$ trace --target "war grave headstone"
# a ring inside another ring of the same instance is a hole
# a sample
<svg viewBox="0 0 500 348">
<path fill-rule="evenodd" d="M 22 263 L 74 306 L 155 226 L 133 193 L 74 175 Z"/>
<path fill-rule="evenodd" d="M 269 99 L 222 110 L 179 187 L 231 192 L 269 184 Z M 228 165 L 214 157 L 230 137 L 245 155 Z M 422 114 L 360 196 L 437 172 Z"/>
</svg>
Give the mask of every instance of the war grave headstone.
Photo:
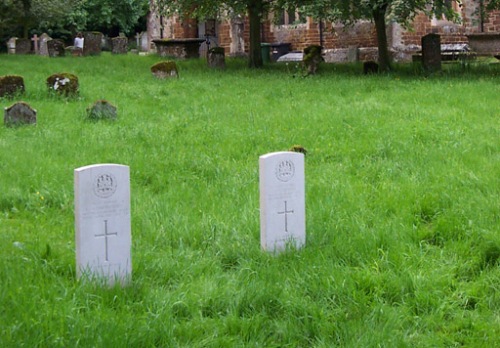
<svg viewBox="0 0 500 348">
<path fill-rule="evenodd" d="M 98 279 L 109 285 L 117 283 L 124 285 L 130 282 L 132 273 L 131 250 L 130 186 L 130 172 L 128 166 L 116 164 L 96 164 L 75 169 L 74 174 L 76 262 L 77 278 Z"/>
<path fill-rule="evenodd" d="M 26 124 L 36 124 L 37 116 L 37 111 L 28 104 L 23 102 L 18 102 L 13 105 L 9 107 L 4 109 L 4 124 L 9 127 L 21 125 Z"/>
<path fill-rule="evenodd" d="M 43 33 L 40 37 L 40 43 L 39 54 L 43 56 L 49 56 L 48 45 L 47 47 L 47 42 L 52 39 L 47 33 Z"/>
<path fill-rule="evenodd" d="M 422 63 L 425 70 L 432 72 L 441 70 L 441 49 L 440 36 L 437 34 L 429 34 L 422 37 L 421 41 L 422 45 Z"/>
<path fill-rule="evenodd" d="M 267 251 L 274 252 L 284 251 L 289 246 L 299 249 L 304 245 L 306 240 L 305 221 L 305 187 L 304 154 L 295 152 L 276 152 L 260 156 L 259 161 L 260 214 L 261 234 L 261 248 Z"/>
</svg>

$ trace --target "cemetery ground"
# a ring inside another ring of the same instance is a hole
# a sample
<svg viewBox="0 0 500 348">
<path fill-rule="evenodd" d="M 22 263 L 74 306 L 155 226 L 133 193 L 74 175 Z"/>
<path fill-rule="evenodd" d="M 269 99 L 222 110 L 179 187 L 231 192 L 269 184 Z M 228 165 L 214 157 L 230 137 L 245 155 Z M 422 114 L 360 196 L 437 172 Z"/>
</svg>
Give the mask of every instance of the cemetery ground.
<svg viewBox="0 0 500 348">
<path fill-rule="evenodd" d="M 494 347 L 500 336 L 500 108 L 498 101 L 500 69 L 497 65 L 471 66 L 450 65 L 441 73 L 428 76 L 409 66 L 399 66 L 391 75 L 363 76 L 359 65 L 325 65 L 316 76 L 298 78 L 294 65 L 273 65 L 257 71 L 244 69 L 245 62 L 229 59 L 226 71 L 208 70 L 204 61 L 179 61 L 179 79 L 159 80 L 152 77 L 149 67 L 160 60 L 157 56 L 99 56 L 50 59 L 32 56 L 0 56 L 0 75 L 23 75 L 27 92 L 13 99 L 0 99 L 3 108 L 21 99 L 37 110 L 37 125 L 0 128 L 0 347 L 333 347 Z M 73 169 L 98 162 L 130 165 L 133 281 L 126 287 L 106 287 L 76 279 L 73 192 Z M 305 146 L 306 210 L 307 241 L 304 248 L 275 255 L 261 251 L 259 237 L 259 156 L 273 151 L 285 151 L 295 144 Z M 49 95 L 44 82 L 49 75 L 65 71 L 79 76 L 80 92 L 76 99 Z M 118 107 L 116 121 L 85 121 L 85 108 L 101 98 Z"/>
</svg>

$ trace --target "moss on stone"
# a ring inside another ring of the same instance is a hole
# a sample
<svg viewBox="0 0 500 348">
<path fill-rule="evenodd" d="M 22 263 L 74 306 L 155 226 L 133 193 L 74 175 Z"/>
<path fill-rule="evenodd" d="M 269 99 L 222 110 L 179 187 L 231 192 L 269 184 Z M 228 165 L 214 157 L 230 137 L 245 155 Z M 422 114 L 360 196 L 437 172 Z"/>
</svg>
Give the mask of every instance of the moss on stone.
<svg viewBox="0 0 500 348">
<path fill-rule="evenodd" d="M 6 75 L 4 76 L 0 76 L 0 97 L 8 97 L 10 98 L 14 96 L 19 94 L 23 94 L 25 90 L 24 80 L 22 76 L 14 75 Z"/>
<path fill-rule="evenodd" d="M 175 61 L 162 61 L 151 66 L 151 71 L 155 77 L 161 78 L 172 77 L 178 77 L 178 73 L 177 66 Z"/>
<path fill-rule="evenodd" d="M 69 97 L 78 95 L 79 89 L 79 85 L 78 78 L 76 75 L 69 73 L 57 73 L 48 77 L 46 81 L 47 86 L 50 91 L 62 95 Z"/>
</svg>

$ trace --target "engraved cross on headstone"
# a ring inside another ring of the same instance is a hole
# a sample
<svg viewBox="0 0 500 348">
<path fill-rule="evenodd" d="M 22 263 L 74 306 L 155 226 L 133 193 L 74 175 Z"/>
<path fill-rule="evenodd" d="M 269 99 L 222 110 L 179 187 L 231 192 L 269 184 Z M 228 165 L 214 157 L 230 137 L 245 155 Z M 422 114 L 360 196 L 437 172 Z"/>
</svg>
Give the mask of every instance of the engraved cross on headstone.
<svg viewBox="0 0 500 348">
<path fill-rule="evenodd" d="M 104 220 L 105 229 L 104 233 L 99 235 L 95 235 L 95 237 L 104 237 L 105 243 L 105 261 L 107 262 L 109 261 L 108 250 L 108 237 L 111 236 L 117 236 L 117 232 L 112 233 L 108 233 L 108 221 L 106 220 Z"/>
<path fill-rule="evenodd" d="M 295 212 L 292 210 L 287 210 L 287 201 L 284 201 L 285 208 L 284 211 L 280 212 L 277 213 L 280 215 L 284 215 L 285 217 L 285 232 L 288 232 L 288 220 L 287 216 L 288 214 L 292 214 Z"/>
</svg>

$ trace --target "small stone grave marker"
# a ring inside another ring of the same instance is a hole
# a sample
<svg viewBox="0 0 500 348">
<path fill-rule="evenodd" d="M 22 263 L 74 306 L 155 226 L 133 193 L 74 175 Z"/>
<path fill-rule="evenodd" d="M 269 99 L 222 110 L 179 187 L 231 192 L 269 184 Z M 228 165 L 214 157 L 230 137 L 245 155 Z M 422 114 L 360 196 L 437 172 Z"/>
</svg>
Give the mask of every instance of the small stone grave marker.
<svg viewBox="0 0 500 348">
<path fill-rule="evenodd" d="M 4 109 L 4 124 L 7 126 L 16 126 L 24 124 L 36 124 L 36 119 L 37 111 L 28 104 L 23 102 L 18 102 L 13 105 L 9 107 Z"/>
<path fill-rule="evenodd" d="M 260 213 L 261 233 L 261 245 L 264 250 L 272 252 L 283 251 L 289 245 L 299 249 L 305 244 L 306 235 L 305 228 L 305 187 L 304 154 L 295 152 L 277 152 L 264 155 L 259 158 Z"/>
<path fill-rule="evenodd" d="M 131 279 L 132 268 L 131 257 L 131 230 L 130 207 L 130 174 L 128 166 L 113 164 L 97 164 L 74 169 L 75 214 L 77 277 L 97 278 L 112 286 L 117 282 L 123 285 L 127 284 Z"/>
<path fill-rule="evenodd" d="M 429 34 L 422 37 L 421 41 L 422 45 L 422 63 L 425 70 L 433 72 L 441 70 L 441 51 L 440 36 L 437 34 Z"/>
<path fill-rule="evenodd" d="M 115 120 L 117 117 L 117 108 L 109 102 L 105 100 L 98 100 L 91 106 L 87 108 L 87 118 L 94 121 L 101 120 Z"/>
</svg>

